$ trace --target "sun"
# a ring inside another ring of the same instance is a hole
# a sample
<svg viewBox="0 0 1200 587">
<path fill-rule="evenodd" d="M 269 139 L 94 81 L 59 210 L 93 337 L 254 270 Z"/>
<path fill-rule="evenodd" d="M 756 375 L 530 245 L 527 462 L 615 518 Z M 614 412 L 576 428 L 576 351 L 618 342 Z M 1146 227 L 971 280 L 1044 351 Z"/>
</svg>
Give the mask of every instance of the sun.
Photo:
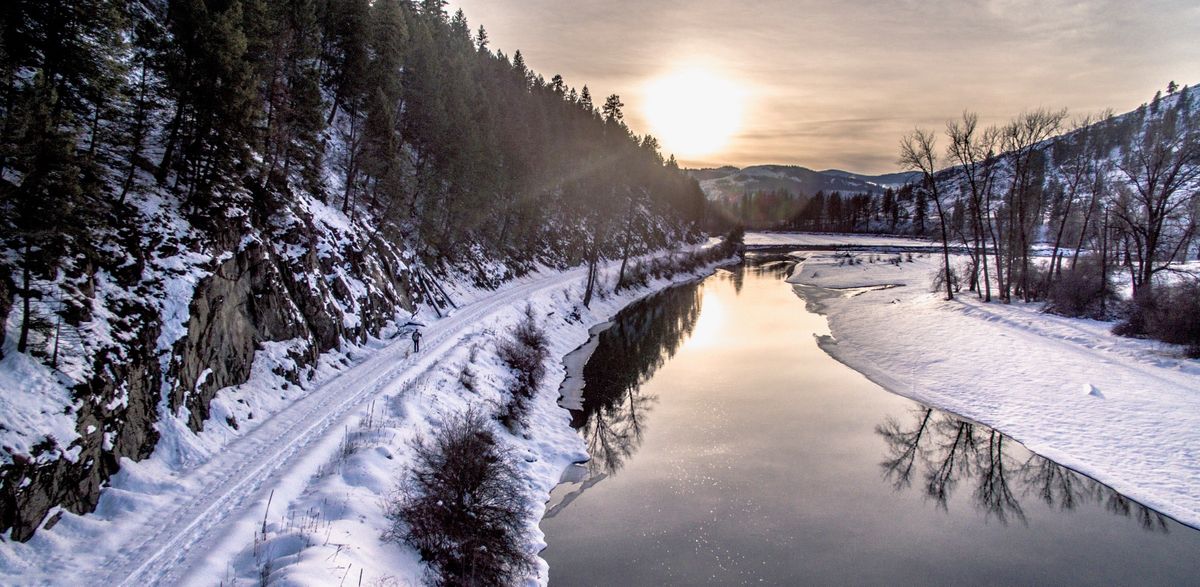
<svg viewBox="0 0 1200 587">
<path fill-rule="evenodd" d="M 676 71 L 650 81 L 646 89 L 645 113 L 653 134 L 659 139 L 665 151 L 686 158 L 706 156 L 720 151 L 740 128 L 745 93 L 737 84 L 701 68 L 690 68 Z"/>
</svg>

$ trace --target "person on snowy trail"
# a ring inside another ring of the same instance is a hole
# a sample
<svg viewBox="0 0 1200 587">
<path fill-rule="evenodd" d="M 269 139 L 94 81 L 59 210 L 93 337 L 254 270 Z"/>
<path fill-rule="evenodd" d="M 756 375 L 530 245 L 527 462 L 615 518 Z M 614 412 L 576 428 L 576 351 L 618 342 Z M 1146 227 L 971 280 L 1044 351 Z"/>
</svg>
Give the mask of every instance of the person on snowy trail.
<svg viewBox="0 0 1200 587">
<path fill-rule="evenodd" d="M 419 330 L 415 329 L 414 330 L 411 337 L 413 341 L 414 347 L 414 354 L 419 353 L 420 345 L 420 341 L 422 336 Z"/>
</svg>

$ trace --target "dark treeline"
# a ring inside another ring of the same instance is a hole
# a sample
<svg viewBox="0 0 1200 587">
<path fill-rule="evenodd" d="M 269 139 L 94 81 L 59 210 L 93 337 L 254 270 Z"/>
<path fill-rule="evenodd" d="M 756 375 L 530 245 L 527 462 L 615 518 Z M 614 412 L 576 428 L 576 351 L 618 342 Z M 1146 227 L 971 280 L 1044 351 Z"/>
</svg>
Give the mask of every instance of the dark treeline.
<svg viewBox="0 0 1200 587">
<path fill-rule="evenodd" d="M 800 194 L 784 189 L 747 192 L 735 200 L 712 202 L 712 216 L 730 225 L 739 224 L 751 229 L 766 230 L 790 230 L 847 233 L 881 233 L 914 232 L 924 235 L 927 204 L 924 200 L 924 193 L 908 185 L 897 190 L 888 188 L 881 193 L 850 193 L 818 191 L 814 194 Z"/>
<path fill-rule="evenodd" d="M 633 252 L 677 238 L 703 218 L 705 201 L 697 185 L 661 156 L 655 138 L 634 136 L 624 124 L 619 96 L 595 104 L 587 86 L 577 91 L 556 75 L 550 82 L 528 69 L 518 51 L 511 58 L 490 49 L 483 27 L 473 34 L 461 12 L 448 17 L 442 0 L 178 0 L 45 2 L 17 0 L 0 9 L 3 40 L 0 62 L 0 224 L 17 259 L 18 289 L 29 290 L 29 279 L 53 274 L 65 256 L 105 256 L 102 243 L 124 230 L 130 244 L 139 229 L 134 195 L 151 192 L 177 197 L 189 223 L 204 235 L 231 229 L 221 220 L 242 209 L 261 222 L 296 191 L 310 194 L 355 218 L 364 215 L 389 239 L 410 245 L 426 258 L 455 259 L 469 245 L 482 245 L 522 264 L 537 259 L 560 263 Z"/>
<path fill-rule="evenodd" d="M 895 232 L 910 220 L 911 215 L 903 203 L 913 199 L 913 191 L 909 186 L 899 190 L 887 189 L 881 194 L 864 193 L 846 194 L 835 191 L 827 194 L 820 190 L 810 198 L 801 209 L 790 217 L 784 228 L 794 230 L 829 232 Z"/>
<path fill-rule="evenodd" d="M 123 458 L 142 460 L 155 450 L 162 418 L 185 418 L 191 430 L 239 423 L 208 418 L 216 391 L 246 382 L 262 342 L 292 341 L 287 365 L 276 365 L 293 384 L 309 377 L 320 354 L 379 333 L 389 320 L 424 303 L 438 311 L 455 303 L 440 281 L 466 273 L 464 280 L 491 287 L 541 263 L 561 267 L 602 259 L 626 258 L 698 236 L 706 205 L 698 184 L 661 155 L 655 138 L 635 136 L 623 121 L 623 104 L 616 94 L 595 101 L 588 87 L 571 88 L 559 75 L 547 80 L 529 69 L 519 51 L 508 56 L 490 48 L 484 28 L 472 30 L 462 14 L 448 15 L 443 0 L 14 0 L 0 4 L 0 325 L 0 351 L 29 355 L 46 377 L 69 389 L 63 413 L 76 421 L 77 438 L 54 438 L 35 428 L 11 431 L 27 445 L 0 447 L 0 529 L 26 541 L 55 504 L 80 514 L 95 508 L 101 487 Z M 78 447 L 79 460 L 63 456 Z"/>
</svg>

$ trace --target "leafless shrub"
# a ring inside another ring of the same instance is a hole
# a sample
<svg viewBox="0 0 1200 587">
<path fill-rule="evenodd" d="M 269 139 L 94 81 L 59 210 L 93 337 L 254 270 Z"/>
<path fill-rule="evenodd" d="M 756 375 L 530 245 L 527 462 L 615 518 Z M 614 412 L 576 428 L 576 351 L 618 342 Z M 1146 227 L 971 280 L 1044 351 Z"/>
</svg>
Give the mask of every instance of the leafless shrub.
<svg viewBox="0 0 1200 587">
<path fill-rule="evenodd" d="M 386 515 L 392 524 L 383 537 L 388 540 L 405 542 L 416 548 L 437 574 L 433 581 L 440 585 L 471 586 L 512 584 L 533 570 L 533 560 L 526 548 L 525 520 L 531 515 L 521 496 L 518 473 L 510 453 L 498 443 L 485 416 L 478 412 L 470 410 L 453 418 L 430 439 L 417 439 L 413 444 L 415 462 L 402 481 L 397 493 L 386 505 Z"/>
<path fill-rule="evenodd" d="M 947 279 L 949 280 L 951 289 L 953 292 L 957 293 L 961 290 L 961 286 L 958 273 L 954 268 L 951 268 L 948 276 L 944 267 L 940 267 L 936 272 L 929 290 L 935 293 L 945 291 Z"/>
<path fill-rule="evenodd" d="M 1081 317 L 1102 318 L 1101 313 L 1102 301 L 1105 297 L 1112 298 L 1113 287 L 1106 286 L 1101 266 L 1097 261 L 1089 259 L 1081 259 L 1073 269 L 1065 272 L 1052 282 L 1047 292 L 1047 303 L 1045 308 L 1047 312 L 1070 317 Z"/>
<path fill-rule="evenodd" d="M 515 380 L 510 388 L 511 398 L 502 418 L 507 426 L 512 430 L 522 418 L 526 410 L 528 400 L 532 398 L 545 374 L 544 362 L 549 352 L 547 339 L 543 330 L 538 326 L 531 306 L 527 306 L 524 318 L 514 327 L 510 338 L 499 342 L 498 353 L 501 359 L 515 373 Z"/>
<path fill-rule="evenodd" d="M 1141 294 L 1135 299 L 1129 318 L 1113 330 L 1116 334 L 1130 336 L 1144 336 L 1170 343 L 1185 345 L 1189 356 L 1200 359 L 1200 279 L 1189 279 L 1174 285 L 1162 285 L 1153 290 Z"/>
</svg>

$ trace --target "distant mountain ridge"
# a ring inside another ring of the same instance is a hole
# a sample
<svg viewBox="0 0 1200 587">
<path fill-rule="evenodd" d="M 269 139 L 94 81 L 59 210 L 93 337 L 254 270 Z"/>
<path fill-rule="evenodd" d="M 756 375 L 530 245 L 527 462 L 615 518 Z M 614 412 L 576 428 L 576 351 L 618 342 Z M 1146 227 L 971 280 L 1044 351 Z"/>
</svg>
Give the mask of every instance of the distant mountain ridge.
<svg viewBox="0 0 1200 587">
<path fill-rule="evenodd" d="M 795 195 L 812 195 L 819 191 L 829 192 L 882 194 L 888 188 L 896 189 L 921 177 L 918 173 L 906 172 L 872 176 L 833 169 L 817 171 L 801 166 L 787 165 L 757 165 L 744 168 L 729 166 L 687 170 L 690 175 L 699 181 L 702 189 L 710 200 L 734 200 L 749 192 L 785 190 Z"/>
</svg>

